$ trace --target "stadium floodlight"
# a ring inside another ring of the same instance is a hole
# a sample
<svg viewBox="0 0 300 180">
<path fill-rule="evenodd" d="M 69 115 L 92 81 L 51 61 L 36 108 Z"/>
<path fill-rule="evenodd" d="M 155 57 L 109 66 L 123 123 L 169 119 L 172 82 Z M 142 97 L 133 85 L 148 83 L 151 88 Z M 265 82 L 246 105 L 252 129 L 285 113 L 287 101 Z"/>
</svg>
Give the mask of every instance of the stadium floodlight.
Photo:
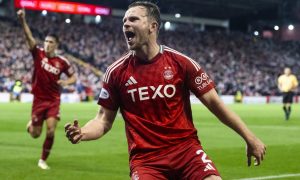
<svg viewBox="0 0 300 180">
<path fill-rule="evenodd" d="M 67 24 L 71 23 L 71 21 L 68 17 L 65 21 Z"/>
<path fill-rule="evenodd" d="M 180 18 L 181 16 L 181 14 L 180 13 L 176 13 L 175 16 L 175 18 Z"/>
<path fill-rule="evenodd" d="M 289 30 L 293 30 L 294 28 L 294 27 L 291 23 L 288 27 Z"/>
<path fill-rule="evenodd" d="M 97 15 L 95 18 L 95 23 L 98 24 L 100 23 L 102 19 L 100 15 Z"/>
<path fill-rule="evenodd" d="M 164 25 L 165 30 L 169 30 L 171 26 L 171 24 L 168 20 Z"/>
<path fill-rule="evenodd" d="M 275 31 L 279 30 L 279 26 L 277 25 L 275 25 L 274 28 L 274 30 L 277 30 Z"/>
<path fill-rule="evenodd" d="M 46 16 L 47 14 L 47 10 L 43 10 L 42 13 L 43 16 Z"/>
<path fill-rule="evenodd" d="M 254 31 L 254 35 L 257 36 L 259 35 L 259 32 L 258 31 Z"/>
</svg>

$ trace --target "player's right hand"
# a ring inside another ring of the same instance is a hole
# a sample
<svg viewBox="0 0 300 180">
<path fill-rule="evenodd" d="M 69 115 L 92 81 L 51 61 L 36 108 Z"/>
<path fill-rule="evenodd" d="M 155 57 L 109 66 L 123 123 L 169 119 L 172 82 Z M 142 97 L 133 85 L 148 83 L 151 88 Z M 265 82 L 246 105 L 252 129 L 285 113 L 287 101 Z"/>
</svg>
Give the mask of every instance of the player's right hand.
<svg viewBox="0 0 300 180">
<path fill-rule="evenodd" d="M 21 19 L 25 18 L 25 10 L 23 9 L 21 9 L 17 11 L 17 15 L 19 19 Z"/>
<path fill-rule="evenodd" d="M 253 156 L 254 158 L 254 165 L 256 166 L 260 165 L 263 160 L 266 153 L 266 145 L 259 139 L 255 137 L 254 139 L 247 143 L 246 151 L 247 155 L 247 162 L 249 167 L 251 164 L 251 160 Z"/>
<path fill-rule="evenodd" d="M 76 119 L 73 124 L 73 126 L 71 123 L 67 123 L 65 126 L 65 130 L 66 136 L 72 144 L 76 144 L 80 142 L 82 137 L 83 136 L 81 132 L 81 128 L 78 126 L 78 122 Z"/>
</svg>

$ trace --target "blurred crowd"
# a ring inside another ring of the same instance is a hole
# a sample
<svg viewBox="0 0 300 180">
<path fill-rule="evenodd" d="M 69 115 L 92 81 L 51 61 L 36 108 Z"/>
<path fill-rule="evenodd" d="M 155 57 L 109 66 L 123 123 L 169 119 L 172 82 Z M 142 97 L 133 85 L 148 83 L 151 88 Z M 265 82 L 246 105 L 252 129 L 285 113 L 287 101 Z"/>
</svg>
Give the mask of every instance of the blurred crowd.
<svg viewBox="0 0 300 180">
<path fill-rule="evenodd" d="M 160 43 L 184 53 L 198 62 L 211 76 L 215 81 L 219 94 L 232 95 L 239 91 L 248 96 L 265 95 L 278 95 L 279 93 L 276 83 L 278 75 L 281 74 L 285 66 L 291 67 L 292 71 L 298 76 L 300 71 L 300 42 L 282 42 L 270 39 L 264 39 L 243 33 L 239 32 L 213 31 L 201 31 L 192 25 L 179 24 L 176 31 L 167 31 L 162 28 L 160 32 L 159 39 Z M 35 37 L 38 39 L 41 45 L 45 35 L 49 32 L 55 32 L 60 38 L 61 43 L 60 48 L 60 54 L 67 54 L 77 73 L 78 79 L 76 85 L 65 88 L 64 92 L 76 92 L 80 94 L 83 100 L 87 100 L 92 99 L 97 96 L 101 87 L 101 73 L 95 72 L 93 67 L 105 73 L 105 68 L 127 51 L 125 40 L 122 33 L 122 22 L 121 18 L 106 17 L 102 18 L 102 22 L 98 24 L 93 24 L 83 23 L 82 17 L 78 18 L 67 24 L 62 17 L 57 16 L 45 17 L 37 15 L 33 16 L 28 15 L 27 19 Z M 0 19 L 0 92 L 11 92 L 14 84 L 16 80 L 21 80 L 23 84 L 23 92 L 31 92 L 32 59 L 31 55 L 27 48 L 22 30 L 16 19 Z M 81 59 L 83 61 L 73 61 L 73 57 Z"/>
<path fill-rule="evenodd" d="M 299 77 L 300 67 L 300 42 L 284 42 L 268 39 L 264 39 L 243 33 L 237 32 L 226 32 L 222 31 L 206 32 L 196 32 L 192 26 L 189 30 L 169 32 L 165 32 L 161 33 L 162 40 L 163 44 L 167 44 L 172 47 L 181 51 L 195 59 L 213 78 L 216 83 L 217 89 L 220 94 L 232 95 L 239 91 L 248 96 L 267 95 L 279 95 L 280 93 L 277 87 L 277 77 L 283 73 L 283 68 L 287 66 L 291 68 L 295 74 Z"/>
</svg>

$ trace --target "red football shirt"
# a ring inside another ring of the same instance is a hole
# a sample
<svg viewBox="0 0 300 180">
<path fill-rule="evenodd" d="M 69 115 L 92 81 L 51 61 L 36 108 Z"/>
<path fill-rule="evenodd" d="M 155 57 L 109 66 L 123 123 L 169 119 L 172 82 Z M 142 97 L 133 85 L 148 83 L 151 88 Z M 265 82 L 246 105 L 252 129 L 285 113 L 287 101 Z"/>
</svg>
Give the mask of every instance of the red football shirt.
<svg viewBox="0 0 300 180">
<path fill-rule="evenodd" d="M 125 125 L 129 151 L 131 160 L 134 158 L 145 158 L 148 153 L 177 144 L 192 138 L 198 141 L 197 132 L 194 126 L 193 121 L 190 102 L 190 90 L 198 97 L 214 88 L 214 83 L 197 63 L 190 58 L 172 49 L 165 46 L 160 46 L 160 52 L 149 63 L 139 59 L 131 51 L 110 66 L 105 73 L 103 87 L 99 97 L 98 104 L 104 107 L 112 110 L 116 110 L 120 107 L 122 115 L 125 121 Z"/>
<path fill-rule="evenodd" d="M 32 78 L 32 92 L 35 97 L 39 98 L 52 100 L 55 99 L 60 99 L 60 94 L 61 88 L 59 84 L 57 84 L 57 82 L 60 78 L 60 74 L 64 73 L 69 77 L 73 75 L 74 71 L 70 64 L 68 60 L 61 56 L 57 56 L 50 58 L 46 57 L 45 52 L 44 50 L 37 47 L 36 47 L 31 51 L 34 61 L 34 70 Z"/>
</svg>

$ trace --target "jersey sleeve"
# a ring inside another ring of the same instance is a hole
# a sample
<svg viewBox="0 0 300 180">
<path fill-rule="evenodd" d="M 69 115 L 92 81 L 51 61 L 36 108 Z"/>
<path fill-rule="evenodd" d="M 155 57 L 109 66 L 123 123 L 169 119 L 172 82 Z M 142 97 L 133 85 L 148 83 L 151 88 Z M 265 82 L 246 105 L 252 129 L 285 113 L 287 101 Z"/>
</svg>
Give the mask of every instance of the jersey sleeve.
<svg viewBox="0 0 300 180">
<path fill-rule="evenodd" d="M 114 81 L 111 77 L 110 80 L 107 82 L 104 81 L 103 83 L 103 87 L 101 89 L 98 100 L 98 104 L 108 109 L 117 111 L 120 105 L 119 104 L 119 93 L 117 92 L 117 88 L 115 88 Z"/>
<path fill-rule="evenodd" d="M 298 85 L 298 81 L 296 76 L 295 75 L 293 76 L 294 80 L 294 86 L 296 89 Z"/>
<path fill-rule="evenodd" d="M 64 73 L 69 77 L 71 77 L 75 72 L 74 68 L 73 67 L 70 63 L 66 63 L 66 65 Z"/>
<path fill-rule="evenodd" d="M 57 56 L 63 61 L 63 68 L 62 72 L 68 76 L 69 77 L 71 77 L 75 72 L 75 71 L 69 60 L 65 57 L 60 55 Z"/>
<path fill-rule="evenodd" d="M 282 83 L 282 76 L 279 76 L 278 80 L 277 81 L 278 85 Z"/>
<path fill-rule="evenodd" d="M 69 66 L 67 69 L 66 73 L 68 77 L 72 76 L 75 72 L 73 67 L 74 66 L 70 65 Z"/>
<path fill-rule="evenodd" d="M 200 97 L 207 92 L 214 88 L 215 88 L 215 84 L 211 78 L 209 76 L 198 63 L 191 59 L 188 59 L 186 62 L 186 70 L 187 76 L 186 76 L 188 84 L 189 89 L 198 97 Z"/>
</svg>

